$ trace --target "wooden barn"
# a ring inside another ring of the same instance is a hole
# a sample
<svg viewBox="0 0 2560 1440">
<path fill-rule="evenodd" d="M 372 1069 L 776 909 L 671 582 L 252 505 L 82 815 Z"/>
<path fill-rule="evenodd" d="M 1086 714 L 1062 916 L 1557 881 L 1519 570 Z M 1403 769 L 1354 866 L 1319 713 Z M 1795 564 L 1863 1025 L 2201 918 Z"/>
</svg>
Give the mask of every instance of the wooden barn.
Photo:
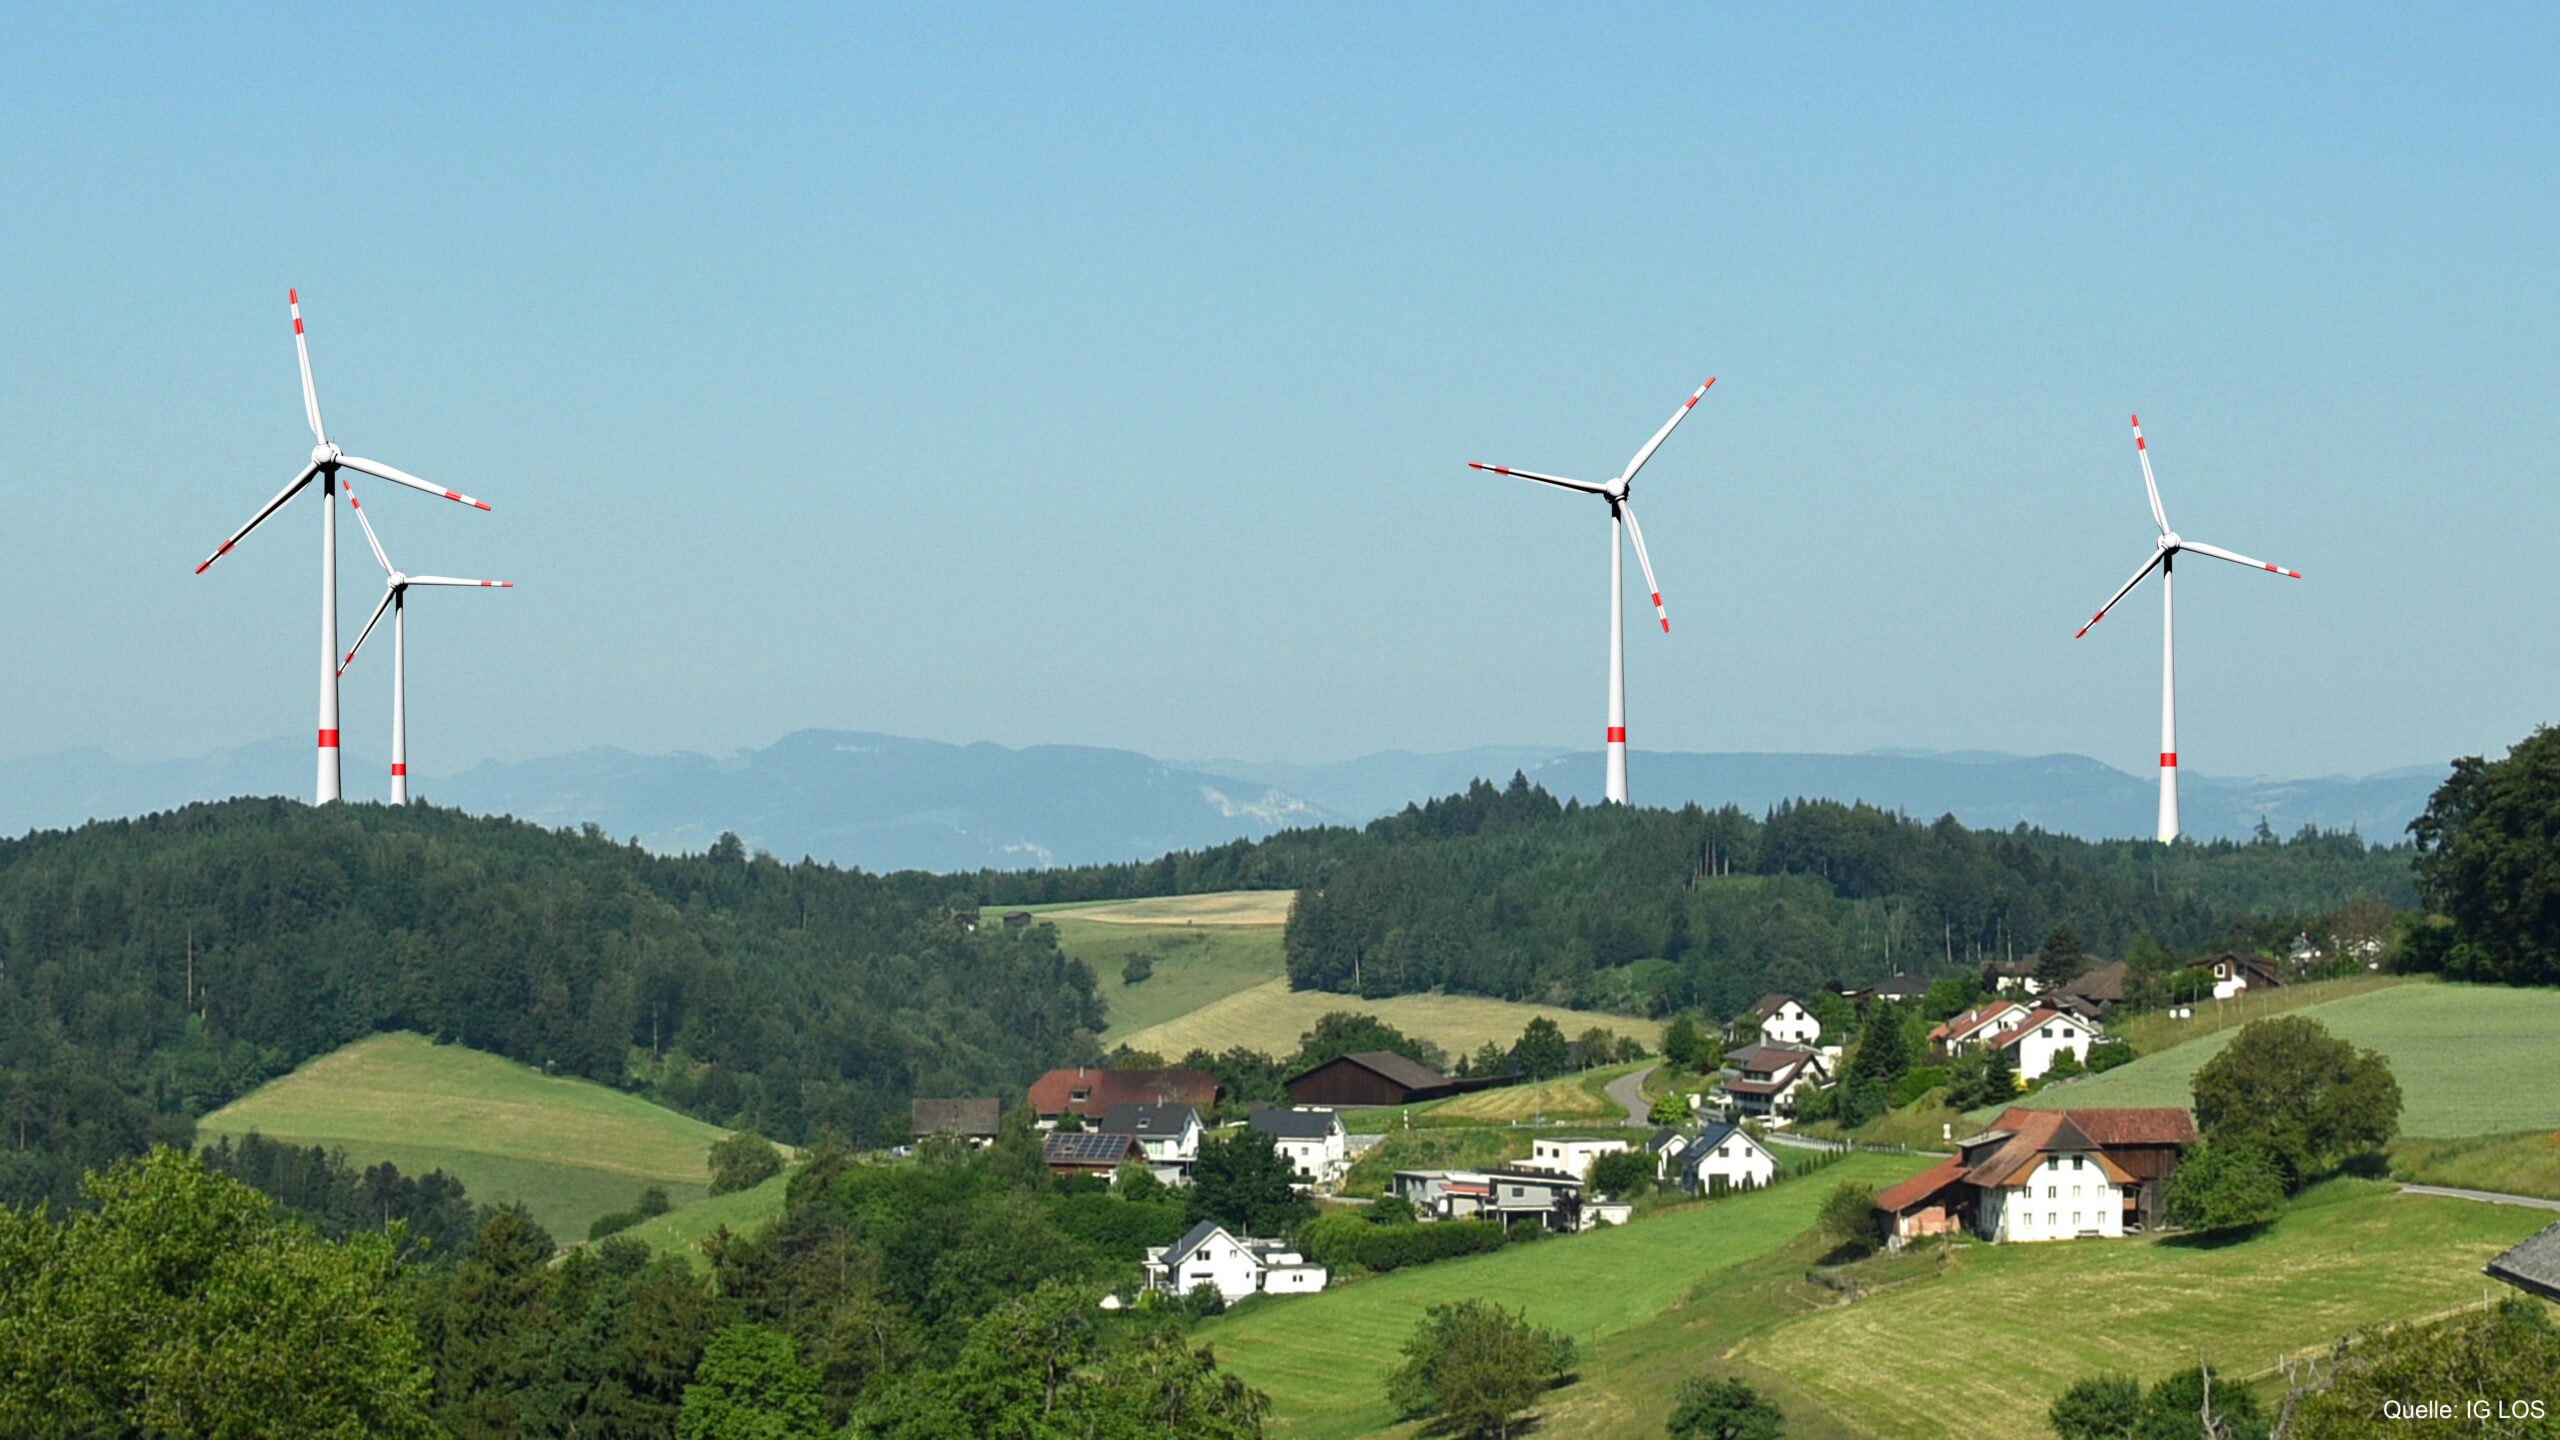
<svg viewBox="0 0 2560 1440">
<path fill-rule="evenodd" d="M 1351 1053 L 1326 1061 L 1284 1081 L 1293 1105 L 1368 1106 L 1399 1105 L 1487 1087 L 1499 1081 L 1454 1080 L 1397 1053 L 1381 1051 Z"/>
</svg>

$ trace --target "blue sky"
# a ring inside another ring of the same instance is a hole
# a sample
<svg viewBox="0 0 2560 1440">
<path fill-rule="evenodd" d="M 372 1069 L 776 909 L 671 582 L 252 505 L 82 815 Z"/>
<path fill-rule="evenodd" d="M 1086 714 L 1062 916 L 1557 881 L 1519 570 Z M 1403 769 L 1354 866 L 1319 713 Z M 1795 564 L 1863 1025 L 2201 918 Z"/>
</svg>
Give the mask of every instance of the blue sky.
<svg viewBox="0 0 2560 1440">
<path fill-rule="evenodd" d="M 727 751 L 809 725 L 1275 759 L 1601 738 L 1606 519 L 1598 504 L 1464 470 L 1476 458 L 1605 478 L 1706 374 L 1721 380 L 1637 488 L 1675 633 L 1630 632 L 1636 749 L 2080 751 L 2139 771 L 2155 749 L 2159 606 L 2148 594 L 2076 644 L 2070 633 L 2146 554 L 2151 534 L 2124 417 L 2142 411 L 2172 520 L 2184 533 L 2305 571 L 2299 584 L 2195 560 L 2180 585 L 2181 758 L 2209 773 L 2361 772 L 2502 747 L 2555 712 L 2560 345 L 2560 27 L 2547 7 L 1627 7 L 1135 8 L 701 13 L 448 8 L 17 13 L 0 54 L 0 471 L 16 542 L 0 575 L 0 754 L 95 743 L 139 757 L 308 733 L 313 709 L 315 513 L 304 499 L 204 577 L 189 572 L 306 454 L 283 292 L 298 285 L 334 439 L 496 504 L 486 516 L 383 487 L 371 510 L 405 569 L 515 579 L 508 594 L 427 594 L 411 612 L 412 750 L 419 774 L 593 744 Z M 382 750 L 389 672 L 369 657 L 346 680 L 350 760 Z M 349 634 L 378 592 L 358 536 L 341 549 Z"/>
</svg>

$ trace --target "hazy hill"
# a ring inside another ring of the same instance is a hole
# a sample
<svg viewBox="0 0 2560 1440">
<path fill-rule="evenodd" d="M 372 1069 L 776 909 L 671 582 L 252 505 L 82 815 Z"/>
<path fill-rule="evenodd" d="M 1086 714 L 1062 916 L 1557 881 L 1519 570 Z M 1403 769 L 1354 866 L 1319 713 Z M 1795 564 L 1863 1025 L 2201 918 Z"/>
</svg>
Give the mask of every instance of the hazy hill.
<svg viewBox="0 0 2560 1440">
<path fill-rule="evenodd" d="M 1131 751 L 1079 746 L 958 745 L 860 732 L 808 730 L 726 757 L 597 749 L 420 778 L 418 793 L 443 804 L 557 825 L 588 823 L 662 851 L 698 851 L 729 829 L 757 848 L 879 870 L 1021 868 L 1145 858 L 1311 824 L 1362 822 L 1518 769 L 1557 795 L 1596 801 L 1601 773 L 1598 753 L 1500 746 L 1425 755 L 1391 751 L 1333 764 L 1159 760 Z M 1876 752 L 1854 755 L 1637 753 L 1632 762 L 1636 798 L 1647 805 L 1732 804 L 1757 812 L 1794 797 L 1863 801 L 1928 819 L 1950 812 L 1969 827 L 2005 829 L 2022 822 L 2091 839 L 2148 834 L 2156 782 L 2078 755 Z M 95 748 L 0 762 L 0 834 L 71 825 L 238 795 L 307 794 L 311 764 L 308 744 L 276 741 L 187 760 L 121 761 Z M 2246 837 L 2261 818 L 2285 835 L 2308 823 L 2394 841 L 2443 775 L 2429 766 L 2370 776 L 2281 781 L 2233 780 L 2187 771 L 2183 795 L 2189 834 L 2201 839 Z M 379 778 L 358 762 L 348 766 L 350 795 L 373 797 Z"/>
</svg>

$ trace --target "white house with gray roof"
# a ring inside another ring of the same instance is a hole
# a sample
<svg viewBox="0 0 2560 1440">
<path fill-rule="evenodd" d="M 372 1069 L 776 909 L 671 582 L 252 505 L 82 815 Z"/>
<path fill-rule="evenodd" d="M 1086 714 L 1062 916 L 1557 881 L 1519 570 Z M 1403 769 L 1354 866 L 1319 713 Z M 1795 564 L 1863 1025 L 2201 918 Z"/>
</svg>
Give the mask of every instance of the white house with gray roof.
<svg viewBox="0 0 2560 1440">
<path fill-rule="evenodd" d="M 1747 1130 L 1730 1123 L 1711 1125 L 1678 1155 L 1681 1188 L 1696 1193 L 1710 1193 L 1722 1189 L 1762 1188 L 1774 1181 L 1780 1168 L 1772 1153 Z"/>
<path fill-rule="evenodd" d="M 1291 1161 L 1304 1185 L 1316 1186 L 1327 1185 L 1339 1179 L 1350 1163 L 1348 1134 L 1337 1113 L 1331 1109 L 1307 1107 L 1287 1109 L 1273 1107 L 1254 1110 L 1247 1125 L 1272 1136 L 1276 1150 Z"/>
<path fill-rule="evenodd" d="M 1216 1289 L 1230 1303 L 1258 1294 L 1304 1294 L 1322 1291 L 1328 1278 L 1325 1267 L 1310 1263 L 1283 1240 L 1238 1239 L 1211 1220 L 1197 1223 L 1170 1247 L 1149 1247 L 1143 1260 L 1147 1289 L 1182 1296 L 1205 1286 Z"/>
</svg>

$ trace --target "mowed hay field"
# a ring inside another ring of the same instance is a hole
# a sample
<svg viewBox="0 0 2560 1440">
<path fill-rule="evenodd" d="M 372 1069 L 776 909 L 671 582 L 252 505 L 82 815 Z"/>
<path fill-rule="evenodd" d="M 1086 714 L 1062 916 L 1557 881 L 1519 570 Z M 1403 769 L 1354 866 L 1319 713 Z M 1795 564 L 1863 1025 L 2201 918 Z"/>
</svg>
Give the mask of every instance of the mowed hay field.
<svg viewBox="0 0 2560 1440">
<path fill-rule="evenodd" d="M 2385 1054 L 2403 1092 L 2405 1107 L 2399 1124 L 2403 1135 L 2442 1138 L 2549 1129 L 2560 1114 L 2560 991 L 2431 983 L 2400 985 L 2305 1007 L 2292 1013 L 2315 1018 L 2337 1035 Z M 2112 1071 L 2054 1085 L 2019 1103 L 2036 1108 L 2191 1105 L 2193 1075 L 2224 1048 L 2239 1031 L 2227 1028 L 2149 1055 Z M 1987 1119 L 1995 1111 L 1977 1111 L 1974 1118 Z"/>
<path fill-rule="evenodd" d="M 2368 1325 L 2441 1314 L 2482 1300 L 2482 1264 L 2551 1220 L 2547 1211 L 2398 1193 L 2379 1182 L 2339 1181 L 2310 1191 L 2268 1232 L 2240 1243 L 2211 1247 L 2135 1239 L 1968 1247 L 1946 1273 L 1787 1320 L 1730 1348 L 1745 1373 L 1767 1374 L 1818 1404 L 1848 1433 L 1907 1440 L 1994 1440 L 2048 1436 L 2046 1409 L 2065 1386 L 2098 1371 L 2132 1372 L 2148 1382 L 2206 1354 L 2236 1378 L 2255 1378 L 2283 1353 L 2327 1345 Z M 1589 1434 L 1658 1435 L 1656 1414 Z"/>
<path fill-rule="evenodd" d="M 1034 914 L 1055 927 L 1061 949 L 1090 966 L 1107 1007 L 1104 1040 L 1110 1044 L 1193 1012 L 1240 991 L 1281 978 L 1285 968 L 1283 940 L 1291 891 L 1249 891 L 1100 903 L 1031 907 Z M 1138 952 L 1154 957 L 1153 975 L 1135 986 L 1122 979 L 1127 957 Z M 992 922 L 997 911 L 982 912 Z"/>
<path fill-rule="evenodd" d="M 683 1205 L 624 1231 L 619 1235 L 643 1241 L 660 1254 L 684 1257 L 696 1270 L 707 1271 L 710 1263 L 699 1247 L 701 1241 L 723 1227 L 741 1237 L 757 1234 L 784 1211 L 791 1174 L 788 1170 L 753 1187 Z"/>
<path fill-rule="evenodd" d="M 1813 1175 L 1756 1192 L 1662 1213 L 1621 1228 L 1559 1238 L 1353 1281 L 1314 1296 L 1264 1300 L 1202 1326 L 1194 1338 L 1213 1345 L 1221 1365 L 1273 1396 L 1272 1433 L 1301 1440 L 1374 1435 L 1395 1428 L 1383 1383 L 1427 1306 L 1478 1296 L 1525 1310 L 1535 1323 L 1568 1331 L 1592 1354 L 1616 1334 L 1671 1309 L 1700 1278 L 1778 1249 L 1811 1225 L 1824 1197 L 1843 1179 L 1881 1187 L 1921 1169 L 1920 1157 L 1860 1155 Z M 1662 1416 L 1630 1417 L 1629 1433 L 1660 1434 Z"/>
<path fill-rule="evenodd" d="M 1594 1025 L 1638 1038 L 1649 1048 L 1658 1048 L 1663 1024 L 1650 1019 L 1461 995 L 1429 994 L 1398 996 L 1377 1000 L 1328 991 L 1292 991 L 1284 979 L 1272 979 L 1145 1029 L 1115 1037 L 1139 1049 L 1175 1058 L 1198 1047 L 1215 1053 L 1236 1046 L 1287 1056 L 1323 1014 L 1342 1010 L 1376 1015 L 1410 1037 L 1431 1041 L 1454 1057 L 1491 1041 L 1508 1048 L 1531 1019 L 1542 1016 L 1556 1021 L 1569 1039 Z"/>
<path fill-rule="evenodd" d="M 589 1081 L 548 1076 L 506 1059 L 406 1033 L 375 1035 L 319 1057 L 201 1120 L 200 1143 L 255 1131 L 276 1141 L 341 1148 L 359 1166 L 389 1159 L 407 1174 L 442 1168 L 463 1182 L 476 1203 L 522 1202 L 562 1244 L 582 1240 L 595 1216 L 633 1206 L 644 1186 L 661 1185 L 679 1208 L 708 1194 L 708 1147 L 730 1132 Z"/>
</svg>

